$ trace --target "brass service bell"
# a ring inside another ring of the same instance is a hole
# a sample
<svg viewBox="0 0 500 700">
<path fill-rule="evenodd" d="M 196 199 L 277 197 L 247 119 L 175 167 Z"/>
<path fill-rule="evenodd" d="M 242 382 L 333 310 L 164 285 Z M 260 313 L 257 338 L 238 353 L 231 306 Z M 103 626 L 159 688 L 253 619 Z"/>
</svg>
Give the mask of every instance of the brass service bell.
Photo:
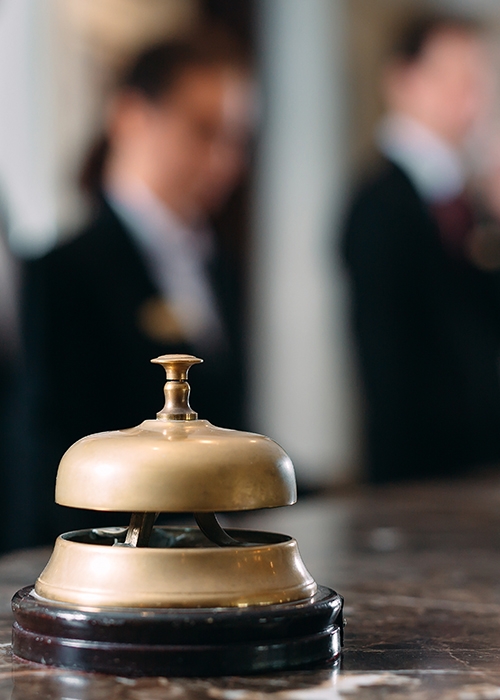
<svg viewBox="0 0 500 700">
<path fill-rule="evenodd" d="M 188 368 L 203 361 L 190 355 L 164 355 L 152 361 L 166 369 L 165 404 L 155 420 L 146 420 L 136 428 L 95 434 L 79 440 L 62 457 L 56 480 L 56 502 L 68 507 L 132 513 L 128 527 L 97 528 L 64 533 L 57 538 L 51 558 L 35 584 L 18 592 L 14 598 L 13 651 L 20 658 L 51 665 L 123 675 L 219 675 L 299 668 L 334 659 L 340 655 L 343 601 L 333 590 L 317 586 L 302 562 L 295 539 L 281 534 L 221 528 L 215 513 L 285 506 L 296 502 L 296 486 L 292 462 L 280 446 L 265 436 L 216 427 L 199 417 L 189 406 Z M 159 513 L 193 513 L 198 527 L 154 526 Z"/>
</svg>

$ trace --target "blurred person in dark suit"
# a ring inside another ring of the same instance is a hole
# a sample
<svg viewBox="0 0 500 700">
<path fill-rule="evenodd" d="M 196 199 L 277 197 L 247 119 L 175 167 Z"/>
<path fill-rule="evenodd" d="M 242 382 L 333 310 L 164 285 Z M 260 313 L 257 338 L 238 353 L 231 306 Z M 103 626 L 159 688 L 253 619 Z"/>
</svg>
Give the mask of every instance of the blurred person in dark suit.
<svg viewBox="0 0 500 700">
<path fill-rule="evenodd" d="M 0 408 L 1 424 L 4 424 L 3 418 L 6 408 L 6 398 L 12 385 L 12 376 L 19 348 L 18 305 L 17 294 L 18 272 L 18 263 L 10 251 L 4 234 L 5 228 L 0 220 Z"/>
<path fill-rule="evenodd" d="M 11 478 L 12 450 L 13 446 L 10 437 L 14 426 L 13 421 L 16 412 L 12 410 L 15 399 L 17 379 L 20 361 L 19 314 L 18 302 L 19 262 L 10 249 L 7 236 L 8 222 L 7 205 L 0 193 L 0 507 L 5 514 L 9 505 L 8 495 Z M 0 552 L 5 548 L 4 539 L 0 537 Z"/>
<path fill-rule="evenodd" d="M 3 215 L 2 207 L 0 201 L 0 505 L 4 506 L 2 498 L 5 484 L 6 465 L 9 461 L 7 456 L 8 444 L 7 436 L 10 428 L 9 419 L 9 411 L 19 353 L 20 340 L 19 335 L 18 302 L 18 262 L 10 250 L 5 233 L 7 228 L 6 219 Z"/>
<path fill-rule="evenodd" d="M 384 87 L 388 110 L 378 130 L 377 145 L 381 156 L 379 167 L 366 178 L 352 200 L 342 246 L 352 285 L 352 317 L 366 399 L 368 477 L 375 482 L 459 474 L 469 468 L 500 462 L 500 272 L 477 265 L 473 254 L 476 224 L 467 189 L 467 174 L 461 150 L 487 103 L 489 63 L 481 29 L 468 20 L 448 17 L 420 18 L 407 27 L 386 68 Z"/>
<path fill-rule="evenodd" d="M 127 71 L 110 104 L 106 138 L 98 150 L 100 193 L 95 219 L 79 236 L 27 266 L 25 278 L 24 323 L 26 358 L 25 392 L 28 417 L 26 424 L 33 432 L 35 450 L 27 474 L 32 476 L 31 499 L 21 488 L 16 509 L 31 523 L 24 534 L 14 537 L 12 547 L 48 541 L 62 530 L 97 522 L 95 517 L 53 506 L 55 475 L 61 455 L 76 440 L 89 433 L 135 426 L 162 408 L 164 376 L 149 360 L 165 353 L 190 353 L 204 357 L 205 365 L 192 371 L 193 407 L 201 417 L 224 427 L 242 428 L 244 395 L 238 282 L 229 260 L 225 259 L 210 224 L 210 217 L 221 209 L 244 171 L 252 119 L 253 81 L 248 59 L 232 37 L 219 30 L 204 31 L 197 36 L 149 48 Z"/>
</svg>

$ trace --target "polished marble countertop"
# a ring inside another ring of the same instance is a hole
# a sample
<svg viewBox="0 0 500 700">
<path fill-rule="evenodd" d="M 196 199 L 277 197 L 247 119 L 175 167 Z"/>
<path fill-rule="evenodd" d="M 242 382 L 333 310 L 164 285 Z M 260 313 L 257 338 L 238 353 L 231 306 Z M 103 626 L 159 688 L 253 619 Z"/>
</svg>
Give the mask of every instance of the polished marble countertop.
<svg viewBox="0 0 500 700">
<path fill-rule="evenodd" d="M 47 549 L 14 553 L 0 559 L 0 700 L 56 699 L 61 700 L 263 700 L 348 700 L 389 699 L 500 700 L 500 475 L 471 480 L 353 490 L 342 495 L 326 495 L 303 498 L 293 507 L 239 516 L 227 523 L 287 533 L 297 538 L 304 561 L 317 581 L 337 590 L 345 596 L 347 626 L 344 652 L 341 664 L 319 670 L 243 678 L 195 679 L 157 678 L 135 679 L 119 678 L 51 669 L 13 660 L 10 649 L 10 597 L 18 588 L 33 582 L 49 555 Z"/>
</svg>

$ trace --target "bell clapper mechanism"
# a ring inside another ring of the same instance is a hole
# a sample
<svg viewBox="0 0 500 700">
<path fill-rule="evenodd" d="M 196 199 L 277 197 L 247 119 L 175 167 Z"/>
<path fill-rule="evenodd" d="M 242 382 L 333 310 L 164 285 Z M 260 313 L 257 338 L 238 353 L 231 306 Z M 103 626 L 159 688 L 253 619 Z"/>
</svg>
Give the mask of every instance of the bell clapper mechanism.
<svg viewBox="0 0 500 700">
<path fill-rule="evenodd" d="M 261 435 L 219 428 L 199 418 L 189 405 L 188 368 L 203 361 L 190 355 L 164 355 L 152 361 L 166 369 L 165 404 L 155 420 L 146 420 L 136 428 L 90 435 L 78 441 L 63 455 L 56 480 L 56 503 L 69 507 L 132 513 L 128 527 L 98 528 L 64 533 L 57 538 L 51 558 L 34 585 L 20 590 L 13 598 L 13 654 L 34 662 L 80 670 L 134 676 L 158 675 L 183 676 L 235 675 L 303 668 L 334 661 L 340 656 L 343 626 L 343 598 L 329 588 L 318 586 L 306 569 L 294 538 L 275 533 L 232 529 L 224 530 L 215 513 L 287 506 L 296 502 L 296 487 L 292 461 L 278 444 Z M 193 513 L 197 527 L 156 526 L 159 513 Z"/>
</svg>

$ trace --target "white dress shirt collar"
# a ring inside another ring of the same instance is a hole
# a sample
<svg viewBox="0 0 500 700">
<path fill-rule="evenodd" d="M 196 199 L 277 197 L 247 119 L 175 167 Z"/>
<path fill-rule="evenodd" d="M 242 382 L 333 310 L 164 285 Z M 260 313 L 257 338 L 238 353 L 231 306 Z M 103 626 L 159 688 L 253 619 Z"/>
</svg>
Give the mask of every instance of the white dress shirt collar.
<svg viewBox="0 0 500 700">
<path fill-rule="evenodd" d="M 187 340 L 197 345 L 217 346 L 224 335 L 222 323 L 208 275 L 207 266 L 214 253 L 214 241 L 212 233 L 208 227 L 189 227 L 171 212 L 142 182 L 124 182 L 110 184 L 105 191 L 107 201 L 126 227 L 142 254 L 155 285 L 182 327 Z"/>
<path fill-rule="evenodd" d="M 377 131 L 376 140 L 380 151 L 390 160 L 403 169 L 410 178 L 422 197 L 429 202 L 437 202 L 452 199 L 462 193 L 466 184 L 466 171 L 459 153 L 449 144 L 421 123 L 401 113 L 389 113 L 382 121 Z"/>
</svg>

